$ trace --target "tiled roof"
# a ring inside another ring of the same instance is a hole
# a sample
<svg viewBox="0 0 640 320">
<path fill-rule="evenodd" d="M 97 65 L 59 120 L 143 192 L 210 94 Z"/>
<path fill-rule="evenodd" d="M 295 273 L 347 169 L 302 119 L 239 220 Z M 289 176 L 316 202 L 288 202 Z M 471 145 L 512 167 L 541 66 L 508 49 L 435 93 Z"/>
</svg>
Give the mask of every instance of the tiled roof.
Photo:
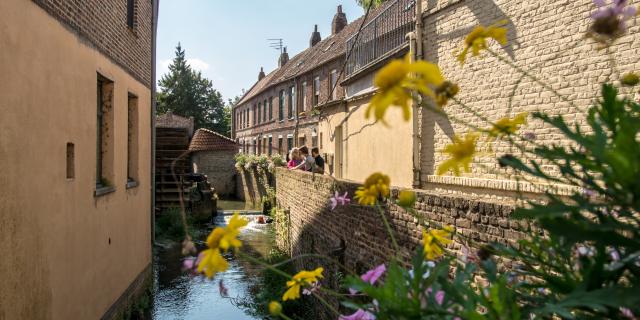
<svg viewBox="0 0 640 320">
<path fill-rule="evenodd" d="M 225 136 L 215 132 L 207 129 L 201 128 L 196 131 L 193 137 L 189 146 L 189 151 L 202 151 L 225 150 L 236 150 L 238 146 L 235 141 Z"/>
<path fill-rule="evenodd" d="M 283 66 L 270 72 L 267 76 L 255 83 L 252 87 L 241 99 L 237 105 L 241 105 L 270 87 L 278 84 L 310 71 L 338 57 L 345 55 L 346 49 L 345 49 L 347 40 L 353 35 L 357 33 L 365 16 L 362 16 L 349 24 L 341 31 L 322 40 L 314 46 L 307 49 L 294 56 Z M 383 6 L 371 11 L 367 21 L 371 20 Z"/>
<path fill-rule="evenodd" d="M 156 124 L 155 124 L 157 128 L 183 128 L 187 130 L 190 136 L 192 135 L 194 130 L 194 118 L 188 118 L 173 114 L 172 112 L 168 112 L 161 115 L 156 116 Z"/>
</svg>

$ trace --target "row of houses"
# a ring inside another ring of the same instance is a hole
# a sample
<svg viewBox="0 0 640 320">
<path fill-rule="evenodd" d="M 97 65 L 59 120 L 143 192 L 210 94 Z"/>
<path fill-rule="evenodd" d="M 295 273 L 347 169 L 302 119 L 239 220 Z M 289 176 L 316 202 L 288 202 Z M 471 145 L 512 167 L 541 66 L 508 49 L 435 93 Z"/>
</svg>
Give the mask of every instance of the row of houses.
<svg viewBox="0 0 640 320">
<path fill-rule="evenodd" d="M 437 166 L 447 158 L 440 151 L 457 135 L 468 133 L 467 125 L 482 127 L 488 125 L 473 114 L 471 108 L 490 121 L 524 112 L 543 110 L 553 114 L 560 114 L 580 125 L 585 124 L 585 112 L 599 91 L 599 83 L 611 75 L 610 57 L 618 61 L 617 67 L 622 73 L 640 69 L 640 63 L 627 58 L 640 55 L 640 39 L 635 32 L 637 26 L 615 43 L 607 53 L 585 37 L 591 23 L 590 17 L 595 8 L 590 0 L 563 2 L 548 0 L 500 1 L 486 0 L 455 1 L 441 0 L 389 0 L 349 24 L 339 6 L 332 23 L 332 34 L 323 39 L 314 31 L 308 48 L 289 59 L 285 51 L 280 58 L 279 67 L 266 75 L 261 71 L 258 80 L 233 109 L 233 137 L 241 146 L 240 151 L 250 153 L 285 153 L 294 146 L 317 146 L 326 157 L 328 175 L 361 182 L 371 173 L 377 171 L 389 174 L 393 185 L 397 186 L 501 198 L 515 195 L 515 191 L 535 193 L 545 189 L 532 183 L 518 182 L 495 161 L 497 155 L 513 152 L 505 142 L 484 143 L 469 172 L 459 177 L 435 174 Z M 413 104 L 412 121 L 404 122 L 399 108 L 390 108 L 385 126 L 363 116 L 376 89 L 373 84 L 375 72 L 392 59 L 404 57 L 409 51 L 415 59 L 424 59 L 438 64 L 446 78 L 459 85 L 461 90 L 457 97 L 466 103 L 465 107 L 451 102 L 445 109 L 460 122 Z M 569 98 L 570 104 L 545 90 L 530 78 L 523 77 L 511 67 L 488 55 L 471 59 L 463 66 L 455 57 L 463 45 L 465 36 L 478 25 L 489 25 L 502 21 L 507 31 L 508 43 L 503 46 L 490 42 L 491 48 L 518 66 L 527 69 Z M 523 131 L 540 143 L 568 143 L 561 134 L 530 118 Z"/>
</svg>

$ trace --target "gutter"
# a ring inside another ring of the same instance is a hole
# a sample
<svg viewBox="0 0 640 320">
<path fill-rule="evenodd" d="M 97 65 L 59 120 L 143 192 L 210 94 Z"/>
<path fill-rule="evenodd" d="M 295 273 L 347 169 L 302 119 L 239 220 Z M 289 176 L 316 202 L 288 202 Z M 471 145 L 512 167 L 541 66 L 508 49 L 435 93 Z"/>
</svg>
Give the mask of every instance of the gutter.
<svg viewBox="0 0 640 320">
<path fill-rule="evenodd" d="M 156 147 L 156 133 L 155 129 L 156 115 L 156 70 L 156 55 L 157 33 L 159 6 L 159 0 L 153 0 L 152 27 L 152 55 L 151 59 L 152 63 L 152 72 L 151 112 L 151 148 L 150 171 L 150 178 L 151 184 L 150 188 L 151 192 L 151 208 L 150 212 L 151 234 L 152 245 L 155 244 L 155 209 L 156 193 L 155 169 Z"/>
<path fill-rule="evenodd" d="M 421 147 L 420 122 L 418 118 L 420 107 L 419 103 L 414 99 L 412 106 L 413 115 L 412 119 L 413 125 L 412 143 L 413 153 L 412 151 L 413 159 L 413 181 L 412 185 L 414 189 L 419 189 L 422 187 L 421 182 Z M 413 55 L 412 59 L 416 60 L 420 60 L 424 59 L 423 51 L 422 32 L 422 0 L 416 0 L 416 15 L 415 31 L 409 34 L 410 51 Z M 414 98 L 420 98 L 418 95 Z"/>
</svg>

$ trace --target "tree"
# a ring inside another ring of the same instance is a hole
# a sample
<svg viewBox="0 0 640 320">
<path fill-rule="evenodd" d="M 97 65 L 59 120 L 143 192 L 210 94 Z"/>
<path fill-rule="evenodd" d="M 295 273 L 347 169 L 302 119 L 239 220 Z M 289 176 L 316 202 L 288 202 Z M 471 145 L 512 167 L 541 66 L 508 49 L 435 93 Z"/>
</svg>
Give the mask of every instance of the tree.
<svg viewBox="0 0 640 320">
<path fill-rule="evenodd" d="M 185 56 L 185 50 L 178 44 L 175 51 L 176 55 L 172 63 L 169 67 L 169 73 L 163 75 L 159 82 L 161 90 L 157 95 L 158 107 L 158 113 L 165 113 L 170 111 L 178 115 L 194 118 L 196 128 L 206 128 L 228 136 L 230 130 L 230 120 L 229 113 L 221 95 L 218 91 L 213 88 L 212 82 L 208 79 L 203 77 L 200 71 L 196 71 L 191 68 L 187 62 Z"/>
<path fill-rule="evenodd" d="M 366 9 L 366 8 L 370 7 L 374 8 L 378 6 L 383 2 L 386 0 L 356 0 L 359 6 L 360 6 Z"/>
</svg>

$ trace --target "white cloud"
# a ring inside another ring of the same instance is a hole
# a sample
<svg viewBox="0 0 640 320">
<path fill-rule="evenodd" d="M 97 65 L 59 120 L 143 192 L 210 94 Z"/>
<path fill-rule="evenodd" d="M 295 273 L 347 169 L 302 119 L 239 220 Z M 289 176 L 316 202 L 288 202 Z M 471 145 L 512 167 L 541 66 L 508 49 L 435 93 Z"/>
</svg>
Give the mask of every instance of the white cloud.
<svg viewBox="0 0 640 320">
<path fill-rule="evenodd" d="M 211 66 L 206 62 L 197 58 L 188 58 L 187 61 L 188 65 L 190 65 L 193 70 L 204 72 L 208 70 Z M 160 77 L 169 71 L 169 67 L 173 61 L 173 59 L 166 59 L 162 60 L 158 60 L 157 65 L 157 73 L 158 77 Z"/>
</svg>

